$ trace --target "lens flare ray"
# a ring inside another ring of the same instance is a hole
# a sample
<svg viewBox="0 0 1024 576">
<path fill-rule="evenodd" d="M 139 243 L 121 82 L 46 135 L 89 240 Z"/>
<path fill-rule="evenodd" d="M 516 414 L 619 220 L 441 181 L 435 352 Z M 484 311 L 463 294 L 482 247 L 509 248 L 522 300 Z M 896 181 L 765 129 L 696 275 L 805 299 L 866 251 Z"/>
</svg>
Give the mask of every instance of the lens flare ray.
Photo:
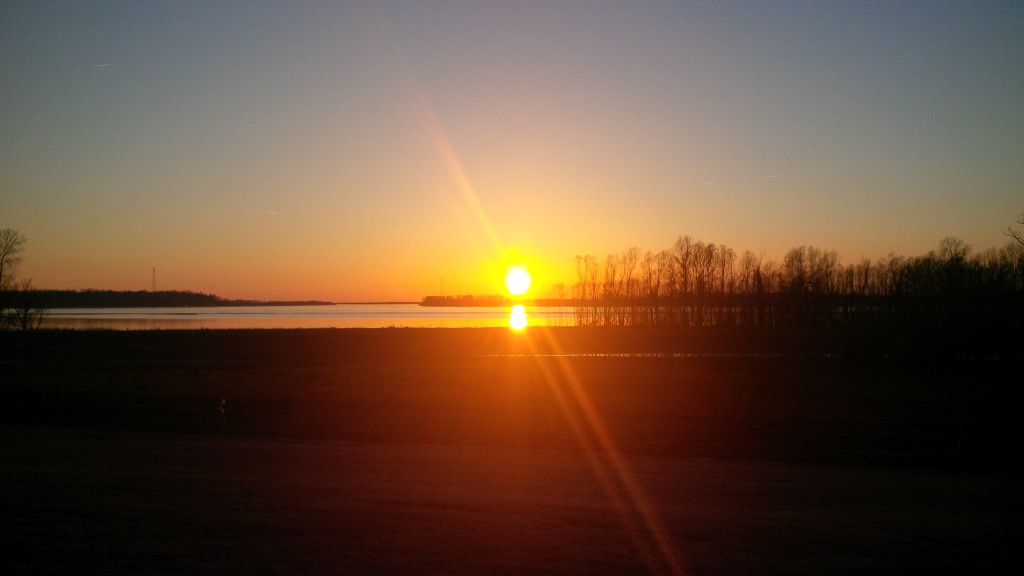
<svg viewBox="0 0 1024 576">
<path fill-rule="evenodd" d="M 556 338 L 548 331 L 542 331 L 546 346 L 557 360 L 557 369 L 553 369 L 543 362 L 538 362 L 544 378 L 597 478 L 652 573 L 686 574 L 682 562 L 670 541 L 666 529 L 642 487 L 630 470 L 607 430 L 596 407 L 592 404 L 580 379 L 570 364 Z M 529 344 L 535 354 L 539 352 L 539 347 L 531 340 Z"/>
</svg>

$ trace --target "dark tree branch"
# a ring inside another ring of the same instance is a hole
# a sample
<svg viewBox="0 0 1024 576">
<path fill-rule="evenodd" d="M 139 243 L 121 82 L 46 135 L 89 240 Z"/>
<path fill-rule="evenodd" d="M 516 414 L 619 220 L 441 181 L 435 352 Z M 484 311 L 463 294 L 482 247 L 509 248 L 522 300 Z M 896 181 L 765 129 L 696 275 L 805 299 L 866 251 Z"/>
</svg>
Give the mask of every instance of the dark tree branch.
<svg viewBox="0 0 1024 576">
<path fill-rule="evenodd" d="M 1012 238 L 1016 241 L 1022 246 L 1024 246 L 1024 235 L 1011 226 L 1009 226 L 1004 234 Z M 1017 218 L 1017 223 L 1024 224 L 1024 214 L 1023 214 Z"/>
</svg>

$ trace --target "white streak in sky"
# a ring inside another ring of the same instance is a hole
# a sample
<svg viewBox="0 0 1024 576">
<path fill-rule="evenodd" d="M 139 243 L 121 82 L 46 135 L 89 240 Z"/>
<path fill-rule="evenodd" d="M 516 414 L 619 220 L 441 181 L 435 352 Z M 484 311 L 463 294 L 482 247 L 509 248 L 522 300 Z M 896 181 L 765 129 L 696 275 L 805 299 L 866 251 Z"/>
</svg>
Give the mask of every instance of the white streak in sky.
<svg viewBox="0 0 1024 576">
<path fill-rule="evenodd" d="M 102 63 L 104 64 L 100 64 L 93 67 L 96 68 L 100 68 L 112 66 L 111 65 L 110 63 Z"/>
<path fill-rule="evenodd" d="M 266 211 L 266 212 L 268 215 L 277 216 L 279 213 L 275 211 Z"/>
</svg>

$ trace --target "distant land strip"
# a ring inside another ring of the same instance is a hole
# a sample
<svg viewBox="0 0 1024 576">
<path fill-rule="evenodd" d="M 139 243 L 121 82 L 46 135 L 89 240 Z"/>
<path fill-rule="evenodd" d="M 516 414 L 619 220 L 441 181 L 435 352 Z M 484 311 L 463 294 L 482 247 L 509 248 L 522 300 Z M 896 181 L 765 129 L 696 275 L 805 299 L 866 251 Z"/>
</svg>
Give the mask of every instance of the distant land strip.
<svg viewBox="0 0 1024 576">
<path fill-rule="evenodd" d="M 298 306 L 333 305 L 333 302 L 311 300 L 305 301 L 266 301 L 222 298 L 216 295 L 189 291 L 122 291 L 86 289 L 84 290 L 33 290 L 33 298 L 39 307 L 48 308 L 123 308 L 146 307 L 214 307 L 243 306 Z"/>
<path fill-rule="evenodd" d="M 443 296 L 431 295 L 423 298 L 420 302 L 419 306 L 442 307 L 498 307 L 519 304 L 535 306 L 572 306 L 579 305 L 581 301 L 574 299 L 558 299 L 554 298 L 538 299 L 513 299 L 499 295 L 473 295 Z"/>
</svg>

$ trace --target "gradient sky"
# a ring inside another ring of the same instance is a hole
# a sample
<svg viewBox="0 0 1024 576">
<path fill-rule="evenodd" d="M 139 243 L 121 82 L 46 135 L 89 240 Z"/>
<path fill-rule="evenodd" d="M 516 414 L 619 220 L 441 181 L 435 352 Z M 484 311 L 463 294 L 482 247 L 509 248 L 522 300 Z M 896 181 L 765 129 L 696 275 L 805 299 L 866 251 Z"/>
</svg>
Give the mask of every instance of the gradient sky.
<svg viewBox="0 0 1024 576">
<path fill-rule="evenodd" d="M 58 2 L 2 0 L 0 4 L 0 228 L 15 228 L 29 238 L 20 274 L 41 288 L 149 289 L 154 266 L 159 288 L 209 292 L 233 299 L 415 300 L 444 288 L 445 293 L 498 293 L 504 261 L 526 260 L 541 291 L 556 281 L 572 284 L 575 255 L 667 248 L 682 234 L 779 259 L 790 248 L 805 244 L 838 251 L 845 263 L 889 254 L 922 255 L 947 236 L 959 236 L 979 250 L 1007 243 L 1002 233 L 1024 209 L 1024 2 L 554 2 L 548 1 L 272 2 Z"/>
</svg>

